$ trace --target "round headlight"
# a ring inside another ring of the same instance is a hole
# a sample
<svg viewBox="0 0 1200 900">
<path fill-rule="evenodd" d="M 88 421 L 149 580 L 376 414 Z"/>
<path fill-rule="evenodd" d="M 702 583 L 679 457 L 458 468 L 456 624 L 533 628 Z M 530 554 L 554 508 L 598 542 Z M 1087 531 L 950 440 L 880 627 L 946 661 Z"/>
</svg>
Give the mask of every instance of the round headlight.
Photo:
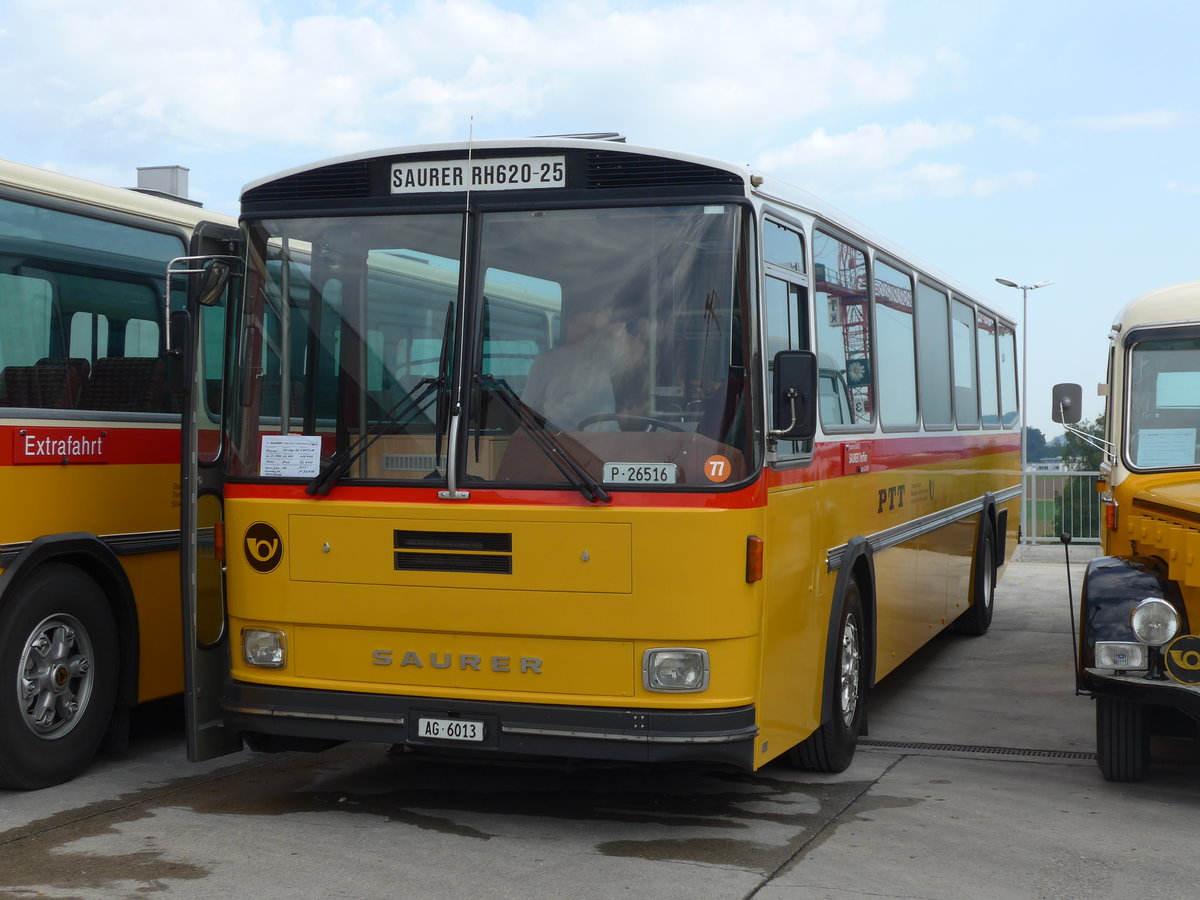
<svg viewBox="0 0 1200 900">
<path fill-rule="evenodd" d="M 1140 602 L 1134 609 L 1131 615 L 1131 624 L 1135 634 L 1140 641 L 1151 646 L 1162 646 L 1174 638 L 1179 629 L 1179 617 L 1174 607 L 1164 600 L 1156 598 L 1147 598 Z"/>
</svg>

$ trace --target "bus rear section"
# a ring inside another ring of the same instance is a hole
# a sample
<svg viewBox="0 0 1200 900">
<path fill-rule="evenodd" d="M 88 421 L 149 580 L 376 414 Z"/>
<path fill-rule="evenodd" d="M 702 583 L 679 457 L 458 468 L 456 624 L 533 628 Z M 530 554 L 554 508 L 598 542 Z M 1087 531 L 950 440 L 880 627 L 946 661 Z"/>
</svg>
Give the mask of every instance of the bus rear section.
<svg viewBox="0 0 1200 900">
<path fill-rule="evenodd" d="M 84 770 L 106 738 L 110 748 L 123 745 L 130 709 L 139 703 L 180 693 L 184 687 L 178 581 L 180 424 L 178 398 L 168 389 L 164 337 L 164 271 L 169 261 L 185 254 L 204 212 L 194 206 L 0 161 L 0 386 L 0 485 L 6 508 L 0 530 L 0 726 L 0 788 L 33 789 L 65 781 Z M 184 292 L 177 290 L 172 301 L 182 309 Z M 212 409 L 201 407 L 202 418 L 211 423 Z"/>
</svg>

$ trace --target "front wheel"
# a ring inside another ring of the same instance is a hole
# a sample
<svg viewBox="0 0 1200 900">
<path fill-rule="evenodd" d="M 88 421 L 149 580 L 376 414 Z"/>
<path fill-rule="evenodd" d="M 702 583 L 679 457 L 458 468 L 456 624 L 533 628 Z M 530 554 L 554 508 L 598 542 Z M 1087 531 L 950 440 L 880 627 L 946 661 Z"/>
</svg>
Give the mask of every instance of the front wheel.
<svg viewBox="0 0 1200 900">
<path fill-rule="evenodd" d="M 861 727 L 865 701 L 865 634 L 860 588 L 852 575 L 845 587 L 833 677 L 826 686 L 829 696 L 831 715 L 810 737 L 789 751 L 789 761 L 798 768 L 826 772 L 841 772 L 848 768 L 854 755 Z"/>
<path fill-rule="evenodd" d="M 1150 734 L 1143 705 L 1125 700 L 1099 695 L 1096 700 L 1097 763 L 1106 781 L 1133 782 L 1141 780 L 1149 770 L 1151 761 Z"/>
<path fill-rule="evenodd" d="M 0 788 L 35 789 L 61 783 L 79 774 L 90 762 L 101 743 L 109 725 L 117 693 L 118 643 L 116 628 L 106 600 L 96 583 L 74 566 L 56 563 L 43 566 L 24 582 L 0 612 L 0 735 Z"/>
</svg>

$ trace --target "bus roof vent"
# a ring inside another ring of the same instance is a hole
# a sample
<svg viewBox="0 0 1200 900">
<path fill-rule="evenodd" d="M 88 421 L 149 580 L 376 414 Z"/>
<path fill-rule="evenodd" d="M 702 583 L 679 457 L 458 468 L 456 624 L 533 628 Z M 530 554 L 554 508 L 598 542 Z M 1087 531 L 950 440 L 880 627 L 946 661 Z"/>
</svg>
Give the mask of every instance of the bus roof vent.
<svg viewBox="0 0 1200 900">
<path fill-rule="evenodd" d="M 242 197 L 243 202 L 251 203 L 331 199 L 362 198 L 370 196 L 370 181 L 367 161 L 357 160 L 303 171 L 259 186 L 248 191 Z"/>
<path fill-rule="evenodd" d="M 566 134 L 543 135 L 537 136 L 544 138 L 552 138 L 575 139 L 605 141 L 623 143 L 627 143 L 627 137 L 617 132 L 598 132 L 596 133 Z"/>
<path fill-rule="evenodd" d="M 594 189 L 629 188 L 667 186 L 722 185 L 744 185 L 743 176 L 725 170 L 691 162 L 617 151 L 593 151 L 588 154 L 587 169 L 587 187 Z"/>
</svg>

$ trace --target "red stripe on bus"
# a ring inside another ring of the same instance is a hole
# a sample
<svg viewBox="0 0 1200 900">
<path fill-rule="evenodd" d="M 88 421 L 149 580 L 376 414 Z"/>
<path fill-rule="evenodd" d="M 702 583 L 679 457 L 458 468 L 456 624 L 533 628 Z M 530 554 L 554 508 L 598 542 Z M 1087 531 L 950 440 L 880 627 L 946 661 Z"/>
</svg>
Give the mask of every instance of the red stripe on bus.
<svg viewBox="0 0 1200 900">
<path fill-rule="evenodd" d="M 62 465 L 65 456 L 66 464 L 92 465 L 180 464 L 180 432 L 174 428 L 145 428 L 107 423 L 87 423 L 76 426 L 49 426 L 38 424 L 0 425 L 0 466 L 29 465 Z M 98 439 L 100 443 L 99 449 L 94 445 Z"/>
</svg>

